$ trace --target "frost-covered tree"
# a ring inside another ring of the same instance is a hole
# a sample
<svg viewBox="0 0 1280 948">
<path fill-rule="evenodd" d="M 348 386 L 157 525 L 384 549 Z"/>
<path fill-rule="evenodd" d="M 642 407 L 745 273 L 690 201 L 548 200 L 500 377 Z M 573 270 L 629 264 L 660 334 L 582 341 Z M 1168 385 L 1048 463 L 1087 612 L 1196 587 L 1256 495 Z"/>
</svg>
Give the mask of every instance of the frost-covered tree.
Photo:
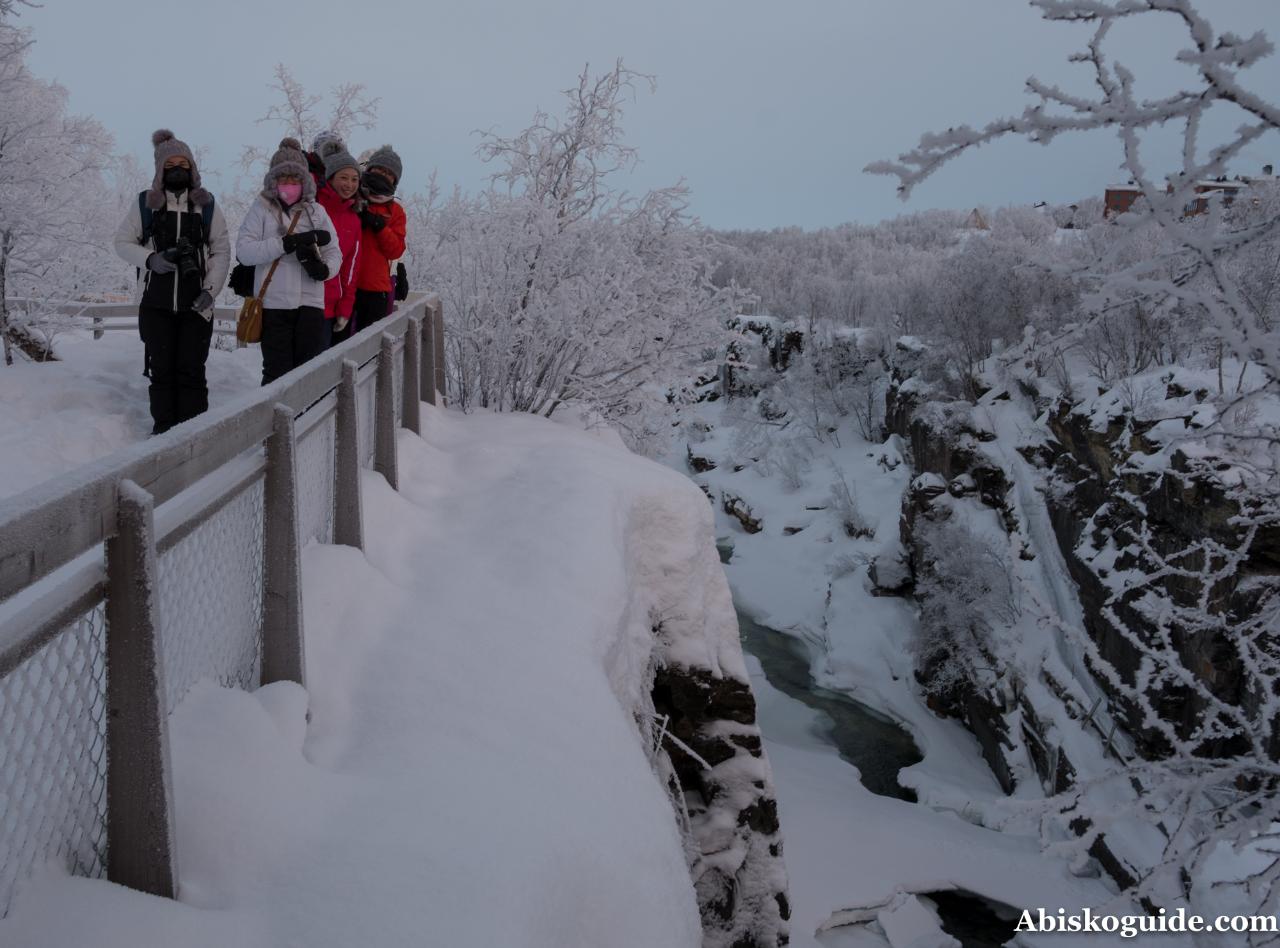
<svg viewBox="0 0 1280 948">
<path fill-rule="evenodd" d="M 25 51 L 29 36 L 0 21 L 0 69 L 4 87 L 0 100 L 0 334 L 4 341 L 5 363 L 12 363 L 14 341 L 34 346 L 39 355 L 48 356 L 48 346 L 18 324 L 29 324 L 31 311 L 42 317 L 40 305 L 17 312 L 10 309 L 9 300 L 20 295 L 39 303 L 76 297 L 81 292 L 100 288 L 109 269 L 109 210 L 115 202 L 103 174 L 110 162 L 111 138 L 94 119 L 67 114 L 67 93 L 61 86 L 38 79 L 25 66 Z"/>
<path fill-rule="evenodd" d="M 1185 225 L 1185 209 L 1197 202 L 1199 183 L 1226 175 L 1229 163 L 1265 134 L 1280 128 L 1280 109 L 1246 86 L 1242 73 L 1273 52 L 1273 46 L 1261 30 L 1248 37 L 1220 32 L 1187 0 L 1029 0 L 1048 21 L 1094 24 L 1095 30 L 1086 50 L 1072 59 L 1091 68 L 1097 96 L 1079 96 L 1032 77 L 1026 85 L 1036 101 L 1019 116 L 996 120 L 979 129 L 964 125 L 924 136 L 916 147 L 895 160 L 872 163 L 868 171 L 897 177 L 903 198 L 942 165 L 983 144 L 1009 135 L 1047 145 L 1060 135 L 1095 130 L 1113 130 L 1120 139 L 1125 168 L 1143 192 L 1137 214 L 1121 216 L 1119 227 L 1143 227 L 1149 220 L 1168 233 L 1171 246 L 1165 253 L 1114 269 L 1103 268 L 1095 311 L 1103 312 L 1118 295 L 1125 303 L 1136 291 L 1153 305 L 1204 311 L 1209 326 L 1239 358 L 1258 361 L 1272 386 L 1280 384 L 1280 338 L 1251 312 L 1225 262 L 1244 245 L 1271 235 L 1280 225 L 1276 218 L 1241 228 Z M 1189 45 L 1176 55 L 1179 62 L 1193 68 L 1195 81 L 1176 93 L 1157 99 L 1141 99 L 1135 91 L 1136 76 L 1109 52 L 1108 39 L 1120 21 L 1172 16 L 1185 26 Z M 1162 177 L 1146 167 L 1143 134 L 1176 123 L 1182 130 L 1181 167 Z M 1235 111 L 1242 123 L 1224 142 L 1206 143 L 1200 138 L 1203 120 L 1213 108 Z M 1209 222 L 1221 222 L 1222 202 L 1209 202 Z"/>
<path fill-rule="evenodd" d="M 449 334 L 451 387 L 458 404 L 549 415 L 570 402 L 593 410 L 639 444 L 662 423 L 653 411 L 666 403 L 667 382 L 689 375 L 720 339 L 737 291 L 711 285 L 711 240 L 687 213 L 685 187 L 667 187 L 632 199 L 618 189 L 613 176 L 634 162 L 634 150 L 624 142 L 621 120 L 627 95 L 649 79 L 618 64 L 600 76 L 585 70 L 566 95 L 566 110 L 560 119 L 539 111 L 528 128 L 508 140 L 490 135 L 479 149 L 483 157 L 502 163 L 489 190 L 473 198 L 457 193 L 440 207 L 424 206 L 415 210 L 428 229 L 410 234 L 411 255 L 443 296 L 452 320 Z"/>
<path fill-rule="evenodd" d="M 955 520 L 926 521 L 918 525 L 917 598 L 921 605 L 919 628 L 913 646 L 919 680 L 936 703 L 959 714 L 963 710 L 952 705 L 957 696 L 985 676 L 990 679 L 996 662 L 990 642 L 993 626 L 1010 627 L 1018 618 L 1018 607 L 1004 551 Z"/>
<path fill-rule="evenodd" d="M 280 134 L 294 137 L 307 148 L 321 130 L 330 130 L 345 140 L 355 131 L 373 129 L 377 123 L 379 98 L 370 96 L 364 83 L 341 83 L 331 88 L 327 106 L 324 96 L 308 91 L 284 63 L 277 63 L 269 87 L 274 99 L 256 123 L 275 127 Z M 254 168 L 267 159 L 271 152 L 255 144 L 244 148 L 241 159 L 242 168 Z"/>
</svg>

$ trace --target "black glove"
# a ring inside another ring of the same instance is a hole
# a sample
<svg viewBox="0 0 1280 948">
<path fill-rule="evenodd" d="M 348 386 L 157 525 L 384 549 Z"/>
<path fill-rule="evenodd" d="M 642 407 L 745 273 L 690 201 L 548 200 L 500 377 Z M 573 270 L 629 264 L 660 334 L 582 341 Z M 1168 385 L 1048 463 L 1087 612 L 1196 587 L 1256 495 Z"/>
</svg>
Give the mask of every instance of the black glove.
<svg viewBox="0 0 1280 948">
<path fill-rule="evenodd" d="M 197 312 L 203 313 L 207 310 L 212 310 L 214 303 L 213 297 L 208 290 L 202 290 L 200 294 L 194 300 L 191 309 Z"/>
<path fill-rule="evenodd" d="M 306 253 L 300 251 L 297 256 L 305 272 L 314 280 L 318 282 L 323 282 L 329 278 L 329 268 L 313 251 Z"/>
<path fill-rule="evenodd" d="M 363 226 L 376 234 L 382 230 L 386 224 L 386 218 L 381 215 L 377 214 L 366 208 L 360 212 L 360 216 Z"/>
<path fill-rule="evenodd" d="M 168 274 L 176 271 L 176 264 L 166 258 L 164 254 L 154 252 L 146 259 L 146 267 L 153 272 L 159 274 Z"/>
<path fill-rule="evenodd" d="M 300 232 L 292 234 L 286 234 L 282 239 L 283 250 L 286 254 L 293 253 L 300 249 L 316 245 L 318 232 L 313 230 Z M 327 243 L 328 233 L 324 231 Z"/>
<path fill-rule="evenodd" d="M 325 246 L 329 244 L 332 236 L 328 230 L 315 230 L 310 232 L 314 237 L 315 246 Z"/>
</svg>

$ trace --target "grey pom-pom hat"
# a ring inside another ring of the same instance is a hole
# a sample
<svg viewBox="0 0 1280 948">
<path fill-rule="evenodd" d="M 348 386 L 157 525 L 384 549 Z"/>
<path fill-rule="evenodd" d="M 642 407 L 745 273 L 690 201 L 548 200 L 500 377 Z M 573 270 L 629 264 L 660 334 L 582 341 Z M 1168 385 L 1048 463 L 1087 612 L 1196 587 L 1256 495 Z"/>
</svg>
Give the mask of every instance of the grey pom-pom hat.
<svg viewBox="0 0 1280 948">
<path fill-rule="evenodd" d="M 166 205 L 163 180 L 164 164 L 169 158 L 177 156 L 185 158 L 190 163 L 191 181 L 189 199 L 195 206 L 202 207 L 213 200 L 212 195 L 202 187 L 197 163 L 189 146 L 177 138 L 171 130 L 162 128 L 155 131 L 151 138 L 154 150 L 155 171 L 151 188 L 147 192 L 145 202 L 148 208 L 154 211 L 163 209 Z"/>
<path fill-rule="evenodd" d="M 389 144 L 385 144 L 371 152 L 365 162 L 366 169 L 376 167 L 382 168 L 392 173 L 398 186 L 402 177 L 402 161 L 400 157 Z"/>
<path fill-rule="evenodd" d="M 264 177 L 263 197 L 269 200 L 274 200 L 279 196 L 276 187 L 279 178 L 285 175 L 293 175 L 299 177 L 303 188 L 302 201 L 314 201 L 316 194 L 315 182 L 308 165 L 306 157 L 297 139 L 287 137 L 281 141 L 279 147 L 271 159 L 269 167 Z"/>
<path fill-rule="evenodd" d="M 330 133 L 330 137 L 323 140 L 317 136 L 314 152 L 321 160 L 324 166 L 326 180 L 330 179 L 337 173 L 346 168 L 351 168 L 359 172 L 360 166 L 356 159 L 350 154 L 342 140 Z"/>
</svg>

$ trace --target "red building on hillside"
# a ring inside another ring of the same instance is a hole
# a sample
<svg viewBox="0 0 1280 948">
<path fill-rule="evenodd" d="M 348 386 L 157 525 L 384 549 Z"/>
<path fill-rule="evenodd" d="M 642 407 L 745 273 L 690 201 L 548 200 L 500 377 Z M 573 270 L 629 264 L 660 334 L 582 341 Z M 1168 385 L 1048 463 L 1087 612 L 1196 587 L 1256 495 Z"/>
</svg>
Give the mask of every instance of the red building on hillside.
<svg viewBox="0 0 1280 948">
<path fill-rule="evenodd" d="M 1273 165 L 1266 165 L 1262 170 L 1262 175 L 1258 177 L 1237 176 L 1231 179 L 1225 177 L 1197 182 L 1194 186 L 1195 197 L 1183 209 L 1183 217 L 1193 217 L 1207 212 L 1211 201 L 1219 199 L 1224 207 L 1229 207 L 1241 193 L 1257 182 L 1274 181 Z M 1128 212 L 1142 194 L 1141 188 L 1131 182 L 1124 185 L 1112 185 L 1106 189 L 1104 197 L 1104 218 L 1110 219 L 1118 214 Z M 1174 186 L 1170 182 L 1166 192 L 1171 193 Z"/>
</svg>

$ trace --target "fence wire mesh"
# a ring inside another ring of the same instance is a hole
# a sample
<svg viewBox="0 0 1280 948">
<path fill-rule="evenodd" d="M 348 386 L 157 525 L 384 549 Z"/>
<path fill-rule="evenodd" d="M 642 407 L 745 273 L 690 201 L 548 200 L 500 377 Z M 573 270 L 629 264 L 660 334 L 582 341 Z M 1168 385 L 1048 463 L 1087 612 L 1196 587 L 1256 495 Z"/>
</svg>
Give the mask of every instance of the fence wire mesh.
<svg viewBox="0 0 1280 948">
<path fill-rule="evenodd" d="M 325 544 L 333 543 L 333 524 L 335 468 L 336 415 L 332 414 L 306 434 L 297 447 L 298 496 L 300 528 L 300 542 L 305 544 L 312 539 Z"/>
<path fill-rule="evenodd" d="M 264 485 L 261 478 L 237 495 L 160 557 L 158 589 L 161 649 L 166 693 L 166 713 L 171 713 L 194 683 L 207 678 L 227 687 L 256 688 L 260 680 L 264 509 Z"/>
<path fill-rule="evenodd" d="M 362 467 L 369 468 L 373 467 L 375 440 L 376 374 L 371 371 L 368 377 L 357 384 L 357 398 L 359 422 L 358 438 L 360 462 Z"/>
<path fill-rule="evenodd" d="M 16 890 L 38 868 L 54 862 L 77 876 L 102 877 L 106 870 L 107 764 L 106 732 L 105 607 L 101 603 L 65 628 L 0 682 L 0 850 L 0 916 L 7 915 Z"/>
</svg>

